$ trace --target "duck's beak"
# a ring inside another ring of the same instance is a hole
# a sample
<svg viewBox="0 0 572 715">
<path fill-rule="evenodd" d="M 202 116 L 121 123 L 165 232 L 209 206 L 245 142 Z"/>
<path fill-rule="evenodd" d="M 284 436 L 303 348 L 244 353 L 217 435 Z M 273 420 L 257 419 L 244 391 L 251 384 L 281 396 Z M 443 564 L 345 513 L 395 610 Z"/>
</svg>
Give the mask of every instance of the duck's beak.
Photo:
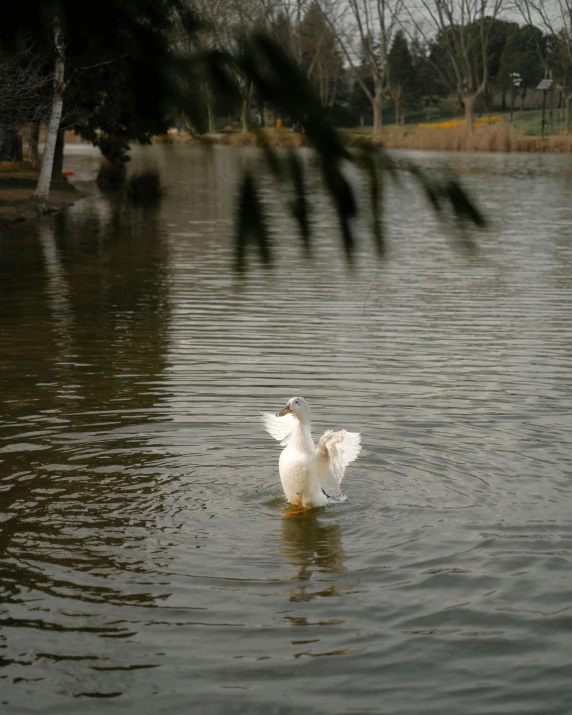
<svg viewBox="0 0 572 715">
<path fill-rule="evenodd" d="M 285 415 L 291 413 L 292 411 L 289 405 L 287 405 L 282 412 L 278 413 L 276 416 L 280 417 Z"/>
</svg>

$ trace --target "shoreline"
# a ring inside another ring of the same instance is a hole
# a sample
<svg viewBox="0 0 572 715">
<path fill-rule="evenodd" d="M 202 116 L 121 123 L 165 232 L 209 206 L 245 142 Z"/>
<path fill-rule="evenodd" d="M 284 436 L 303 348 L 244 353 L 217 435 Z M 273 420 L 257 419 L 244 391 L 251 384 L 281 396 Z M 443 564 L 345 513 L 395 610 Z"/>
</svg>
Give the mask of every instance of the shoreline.
<svg viewBox="0 0 572 715">
<path fill-rule="evenodd" d="M 388 125 L 380 136 L 374 136 L 369 130 L 359 131 L 344 129 L 336 130 L 348 147 L 380 145 L 388 149 L 423 151 L 502 153 L 572 153 L 572 133 L 546 136 L 543 140 L 540 136 L 523 134 L 508 122 L 500 122 L 491 125 L 479 126 L 470 131 L 465 127 L 420 127 L 416 125 Z M 259 136 L 261 131 L 266 145 L 273 148 L 294 148 L 311 146 L 304 135 L 288 129 L 265 128 L 256 132 L 207 133 L 197 137 L 184 130 L 171 130 L 166 134 L 152 137 L 152 145 L 183 145 L 200 147 L 215 145 L 237 147 L 260 147 Z M 71 132 L 66 132 L 66 144 L 92 144 L 82 140 Z"/>
<path fill-rule="evenodd" d="M 361 132 L 339 129 L 339 133 L 348 147 L 371 146 L 381 145 L 387 149 L 396 149 L 422 151 L 435 151 L 501 153 L 572 153 L 572 134 L 553 135 L 545 137 L 524 135 L 508 123 L 499 123 L 495 125 L 476 127 L 471 131 L 464 127 L 452 127 L 448 128 L 436 127 L 401 126 L 389 125 L 380 136 L 375 136 L 367 131 Z M 259 145 L 257 134 L 250 132 L 205 134 L 198 138 L 194 137 L 185 131 L 172 131 L 167 134 L 153 137 L 152 144 L 177 145 L 214 145 L 244 147 L 255 147 Z M 304 134 L 296 133 L 289 129 L 267 129 L 262 130 L 265 144 L 273 148 L 293 148 L 310 146 Z"/>
<path fill-rule="evenodd" d="M 476 127 L 470 132 L 464 127 L 420 127 L 416 125 L 388 126 L 380 136 L 373 136 L 370 131 L 338 130 L 345 144 L 350 148 L 382 146 L 386 149 L 435 152 L 478 153 L 545 153 L 572 154 L 572 134 L 552 135 L 543 139 L 539 136 L 528 136 L 516 130 L 511 124 L 502 122 L 491 125 Z M 88 195 L 66 180 L 52 182 L 48 202 L 36 202 L 32 197 L 40 171 L 26 162 L 18 163 L 0 162 L 0 230 L 4 231 L 15 224 L 59 212 Z M 152 145 L 184 145 L 202 147 L 215 145 L 235 147 L 259 147 L 262 134 L 264 144 L 273 148 L 294 148 L 310 146 L 305 135 L 286 128 L 278 129 L 266 128 L 255 132 L 234 132 L 205 134 L 198 138 L 183 130 L 170 130 L 167 134 L 152 137 Z M 66 144 L 92 144 L 82 140 L 71 132 L 66 132 Z"/>
<path fill-rule="evenodd" d="M 26 162 L 18 163 L 0 162 L 0 230 L 5 230 L 19 223 L 59 212 L 87 195 L 66 180 L 52 182 L 48 200 L 43 202 L 33 199 L 33 193 L 36 187 L 39 171 Z"/>
</svg>

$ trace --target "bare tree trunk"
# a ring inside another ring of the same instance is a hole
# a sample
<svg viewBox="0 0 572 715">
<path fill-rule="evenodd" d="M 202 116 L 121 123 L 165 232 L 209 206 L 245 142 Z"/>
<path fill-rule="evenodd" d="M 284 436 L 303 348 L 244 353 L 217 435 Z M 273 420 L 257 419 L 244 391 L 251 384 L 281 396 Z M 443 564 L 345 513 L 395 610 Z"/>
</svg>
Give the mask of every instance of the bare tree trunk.
<svg viewBox="0 0 572 715">
<path fill-rule="evenodd" d="M 241 104 L 241 122 L 242 126 L 241 131 L 242 134 L 248 133 L 249 127 L 249 101 L 247 98 L 243 98 Z"/>
<path fill-rule="evenodd" d="M 469 131 L 472 132 L 474 128 L 474 109 L 476 98 L 476 94 L 471 96 L 467 96 L 463 98 L 464 107 L 465 111 L 465 116 L 466 126 Z"/>
<path fill-rule="evenodd" d="M 54 72 L 54 90 L 52 108 L 45 145 L 42 166 L 37 186 L 33 196 L 37 200 L 44 201 L 48 199 L 58 131 L 61 119 L 63 107 L 64 78 L 65 70 L 65 51 L 63 37 L 57 18 L 54 18 L 54 42 L 56 53 Z"/>
<path fill-rule="evenodd" d="M 376 83 L 375 92 L 373 100 L 373 135 L 380 135 L 383 130 L 383 96 L 380 84 Z"/>
<path fill-rule="evenodd" d="M 18 131 L 12 127 L 0 125 L 0 138 L 3 138 L 3 142 L 0 143 L 0 161 L 16 162 L 20 160 L 18 157 L 19 150 L 18 145 Z"/>
<path fill-rule="evenodd" d="M 214 116 L 212 108 L 212 104 L 209 97 L 206 103 L 207 108 L 208 122 L 208 130 L 211 134 L 215 132 L 215 127 Z"/>
<path fill-rule="evenodd" d="M 380 135 L 383 129 L 382 120 L 380 116 L 381 112 L 378 105 L 375 101 L 373 104 L 373 126 L 372 131 L 374 135 Z"/>
<path fill-rule="evenodd" d="M 31 162 L 33 166 L 38 166 L 39 162 L 39 153 L 38 149 L 39 139 L 41 124 L 40 120 L 35 120 L 32 124 L 30 132 L 29 147 L 29 157 Z"/>
<path fill-rule="evenodd" d="M 69 355 L 72 344 L 70 331 L 73 319 L 69 295 L 69 285 L 61 255 L 58 250 L 53 227 L 46 223 L 42 222 L 39 227 L 39 238 L 44 260 L 46 280 L 46 293 L 47 303 L 51 313 L 58 346 L 64 355 Z"/>
<path fill-rule="evenodd" d="M 56 145 L 54 155 L 54 159 L 51 177 L 52 181 L 59 181 L 62 177 L 64 148 L 65 144 L 65 129 L 60 125 L 59 129 L 58 129 Z"/>
<path fill-rule="evenodd" d="M 333 89 L 332 88 L 332 93 L 328 101 L 328 106 L 332 108 L 334 108 L 336 100 L 338 90 L 339 86 L 339 81 L 340 80 L 336 79 Z"/>
<path fill-rule="evenodd" d="M 490 114 L 492 112 L 494 87 L 491 83 L 487 83 L 484 94 L 485 98 L 485 104 L 486 112 Z"/>
<path fill-rule="evenodd" d="M 565 97 L 565 133 L 572 133 L 572 94 L 570 94 Z"/>
<path fill-rule="evenodd" d="M 391 96 L 393 100 L 394 104 L 395 118 L 395 124 L 398 125 L 400 124 L 401 114 L 401 108 L 403 104 L 404 97 L 404 93 L 403 89 L 401 85 L 394 85 L 391 89 Z"/>
<path fill-rule="evenodd" d="M 251 89 L 251 85 L 252 84 L 248 83 L 245 88 L 245 94 L 242 99 L 241 106 L 241 113 L 242 133 L 244 134 L 248 132 L 250 127 L 250 109 Z"/>
</svg>

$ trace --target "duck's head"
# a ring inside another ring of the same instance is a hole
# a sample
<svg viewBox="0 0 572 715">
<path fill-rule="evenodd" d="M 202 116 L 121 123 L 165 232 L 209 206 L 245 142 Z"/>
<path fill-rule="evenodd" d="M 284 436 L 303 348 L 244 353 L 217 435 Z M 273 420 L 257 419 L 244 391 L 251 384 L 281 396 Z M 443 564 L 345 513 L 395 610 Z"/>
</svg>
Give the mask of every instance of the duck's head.
<svg viewBox="0 0 572 715">
<path fill-rule="evenodd" d="M 294 397 L 289 399 L 286 406 L 282 412 L 278 413 L 277 417 L 292 413 L 300 422 L 309 422 L 311 418 L 311 414 L 309 405 L 305 399 L 301 397 Z"/>
</svg>

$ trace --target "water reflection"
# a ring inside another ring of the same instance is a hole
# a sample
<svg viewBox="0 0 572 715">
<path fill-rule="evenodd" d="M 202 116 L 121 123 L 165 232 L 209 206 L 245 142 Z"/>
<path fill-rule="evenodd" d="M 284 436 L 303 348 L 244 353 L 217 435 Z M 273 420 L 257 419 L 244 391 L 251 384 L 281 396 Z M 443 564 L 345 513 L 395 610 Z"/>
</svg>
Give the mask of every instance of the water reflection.
<svg viewBox="0 0 572 715">
<path fill-rule="evenodd" d="M 140 375 L 151 377 L 162 373 L 165 366 L 170 309 L 168 277 L 168 252 L 156 212 L 138 213 L 114 205 L 103 211 L 100 203 L 84 202 L 82 210 L 22 228 L 16 237 L 2 236 L 0 298 L 2 306 L 2 371 L 0 379 L 10 386 L 10 401 L 13 406 L 20 405 L 25 415 L 29 406 L 40 403 L 54 406 L 53 397 L 57 394 L 60 406 L 70 408 L 61 398 L 83 400 L 82 408 L 107 405 L 110 400 L 127 402 L 133 398 L 141 408 L 141 398 L 150 406 L 148 390 L 141 390 Z M 143 222 L 144 230 L 135 230 Z"/>
<path fill-rule="evenodd" d="M 6 397 L 3 413 L 4 423 L 0 453 L 3 480 L 0 543 L 0 591 L 7 602 L 17 603 L 44 596 L 63 607 L 71 598 L 90 603 L 153 603 L 156 595 L 148 586 L 137 585 L 138 555 L 132 550 L 145 539 L 147 507 L 160 487 L 160 471 L 154 468 L 158 450 L 149 448 L 148 434 L 158 399 L 155 390 L 166 372 L 169 316 L 168 252 L 156 211 L 139 211 L 111 203 L 87 200 L 68 214 L 20 227 L 16 235 L 4 234 L 0 240 L 0 294 L 2 343 L 0 349 L 0 389 Z M 59 615 L 53 627 L 62 627 L 66 619 Z"/>
<path fill-rule="evenodd" d="M 309 601 L 317 597 L 339 596 L 345 590 L 336 581 L 322 578 L 312 579 L 314 573 L 337 574 L 345 572 L 346 555 L 343 547 L 339 523 L 325 523 L 319 519 L 318 512 L 314 511 L 287 514 L 283 517 L 280 544 L 280 553 L 296 570 L 290 581 L 299 582 L 290 592 L 289 600 L 295 602 Z"/>
<path fill-rule="evenodd" d="M 38 227 L 38 237 L 43 253 L 47 283 L 46 288 L 47 302 L 50 308 L 53 325 L 63 351 L 69 344 L 69 334 L 71 315 L 69 299 L 69 290 L 60 251 L 57 247 L 53 223 L 43 222 Z"/>
</svg>

